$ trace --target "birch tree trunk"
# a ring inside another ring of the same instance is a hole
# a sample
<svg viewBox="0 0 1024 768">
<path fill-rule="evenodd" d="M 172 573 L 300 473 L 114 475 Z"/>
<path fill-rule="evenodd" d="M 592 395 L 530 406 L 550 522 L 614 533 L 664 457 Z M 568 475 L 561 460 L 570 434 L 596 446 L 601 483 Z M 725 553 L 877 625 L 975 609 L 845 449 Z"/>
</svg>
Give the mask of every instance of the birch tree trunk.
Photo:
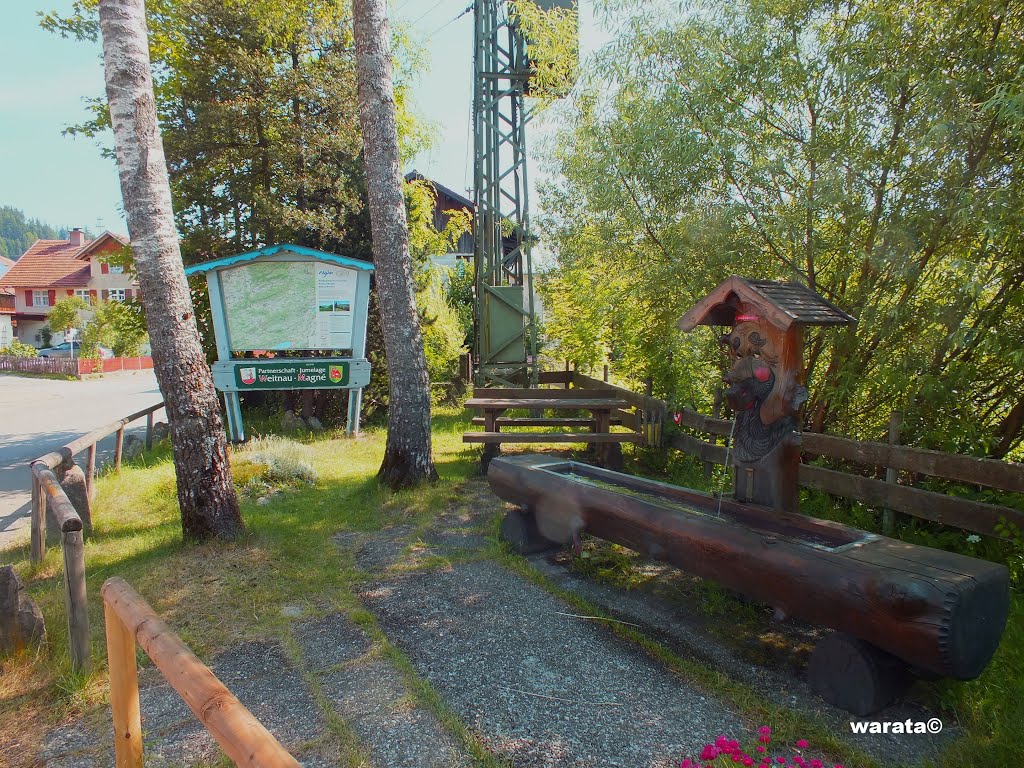
<svg viewBox="0 0 1024 768">
<path fill-rule="evenodd" d="M 385 456 L 379 472 L 380 481 L 393 488 L 407 487 L 437 477 L 432 460 L 429 381 L 415 299 L 399 153 L 390 46 L 390 30 L 386 12 L 386 0 L 353 0 L 353 13 L 360 123 L 362 129 L 377 288 L 379 297 L 382 332 L 389 371 L 388 433 Z"/>
<path fill-rule="evenodd" d="M 232 481 L 219 405 L 199 336 L 179 248 L 163 146 L 156 113 L 143 0 L 100 0 L 99 13 L 104 55 L 106 88 L 113 128 L 121 188 L 131 243 L 146 313 L 156 376 L 165 400 L 173 450 L 184 539 L 233 538 L 244 530 Z"/>
</svg>

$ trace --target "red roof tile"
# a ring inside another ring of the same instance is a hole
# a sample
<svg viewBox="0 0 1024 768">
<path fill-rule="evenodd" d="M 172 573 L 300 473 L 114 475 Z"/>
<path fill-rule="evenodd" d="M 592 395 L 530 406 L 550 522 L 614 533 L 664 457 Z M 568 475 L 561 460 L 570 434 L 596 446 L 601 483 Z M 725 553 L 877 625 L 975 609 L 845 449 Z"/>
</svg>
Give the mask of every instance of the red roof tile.
<svg viewBox="0 0 1024 768">
<path fill-rule="evenodd" d="M 99 240 L 111 237 L 123 243 L 128 242 L 112 233 L 105 233 L 100 237 L 81 246 L 74 246 L 67 240 L 37 240 L 0 279 L 0 289 L 20 287 L 33 288 L 56 287 L 86 287 L 90 279 L 90 269 L 88 261 L 84 262 L 80 257 L 89 251 L 91 246 Z"/>
</svg>

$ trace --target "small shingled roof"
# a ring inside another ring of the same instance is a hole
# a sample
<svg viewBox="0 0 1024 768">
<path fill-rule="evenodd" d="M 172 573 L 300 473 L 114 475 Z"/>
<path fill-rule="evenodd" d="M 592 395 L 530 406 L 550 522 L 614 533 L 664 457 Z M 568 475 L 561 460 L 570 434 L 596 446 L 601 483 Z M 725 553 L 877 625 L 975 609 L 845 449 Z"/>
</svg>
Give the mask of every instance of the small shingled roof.
<svg viewBox="0 0 1024 768">
<path fill-rule="evenodd" d="M 202 274 L 209 271 L 231 267 L 242 263 L 273 256 L 283 253 L 291 253 L 363 271 L 374 271 L 374 265 L 370 262 L 291 244 L 277 244 L 260 249 L 228 257 L 213 260 L 190 266 L 185 269 L 185 274 L 189 276 L 197 274 Z"/>
<path fill-rule="evenodd" d="M 803 325 L 847 325 L 857 323 L 856 318 L 844 312 L 804 285 L 790 282 L 784 283 L 749 279 L 734 275 L 719 285 L 706 297 L 699 302 L 678 321 L 678 326 L 681 330 L 688 331 L 699 325 L 731 326 L 735 324 L 736 312 L 741 304 L 757 310 L 759 314 L 783 330 L 794 324 Z"/>
</svg>

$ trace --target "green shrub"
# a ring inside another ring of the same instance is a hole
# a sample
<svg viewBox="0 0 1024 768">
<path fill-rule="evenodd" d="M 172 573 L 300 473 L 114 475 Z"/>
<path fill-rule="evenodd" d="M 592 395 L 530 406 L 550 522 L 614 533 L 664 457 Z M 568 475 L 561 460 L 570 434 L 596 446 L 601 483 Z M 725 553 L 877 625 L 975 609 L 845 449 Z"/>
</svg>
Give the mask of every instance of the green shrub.
<svg viewBox="0 0 1024 768">
<path fill-rule="evenodd" d="M 0 355 L 29 358 L 30 357 L 36 357 L 39 351 L 34 347 L 18 340 L 14 339 L 10 345 L 0 349 Z"/>
<path fill-rule="evenodd" d="M 271 482 L 284 483 L 314 483 L 318 477 L 313 465 L 313 450 L 308 446 L 280 436 L 272 435 L 257 437 L 244 446 L 238 449 L 239 458 L 250 463 L 266 467 L 265 478 Z"/>
</svg>

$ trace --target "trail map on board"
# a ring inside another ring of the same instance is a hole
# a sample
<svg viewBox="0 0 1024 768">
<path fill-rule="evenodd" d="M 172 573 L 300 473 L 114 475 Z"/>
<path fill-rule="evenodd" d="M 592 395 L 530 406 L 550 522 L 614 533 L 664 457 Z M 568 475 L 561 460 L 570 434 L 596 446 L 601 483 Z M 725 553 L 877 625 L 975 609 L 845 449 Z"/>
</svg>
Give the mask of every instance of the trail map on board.
<svg viewBox="0 0 1024 768">
<path fill-rule="evenodd" d="M 351 348 L 356 274 L 352 269 L 325 265 L 321 262 L 255 262 L 224 270 L 220 276 L 231 351 L 300 349 L 305 350 L 338 350 Z"/>
</svg>

